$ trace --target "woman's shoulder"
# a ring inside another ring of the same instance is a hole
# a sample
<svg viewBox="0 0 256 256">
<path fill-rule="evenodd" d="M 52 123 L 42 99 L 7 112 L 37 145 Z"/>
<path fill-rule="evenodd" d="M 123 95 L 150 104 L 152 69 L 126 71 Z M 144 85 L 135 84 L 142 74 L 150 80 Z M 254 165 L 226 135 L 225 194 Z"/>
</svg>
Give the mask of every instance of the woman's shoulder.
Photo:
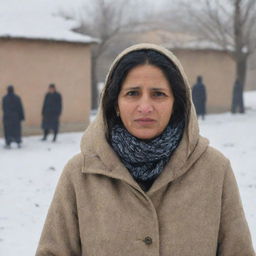
<svg viewBox="0 0 256 256">
<path fill-rule="evenodd" d="M 84 157 L 82 153 L 79 153 L 75 155 L 68 160 L 63 170 L 62 175 L 69 177 L 76 175 L 78 175 L 83 172 L 82 171 L 84 161 Z"/>
<path fill-rule="evenodd" d="M 80 153 L 82 152 L 78 153 L 73 156 L 68 160 L 67 164 L 68 166 L 72 166 L 74 168 L 80 168 L 82 166 L 84 159 L 84 157 L 82 153 Z"/>
<path fill-rule="evenodd" d="M 219 165 L 227 165 L 229 164 L 229 160 L 225 155 L 225 154 L 218 149 L 212 146 L 211 145 L 208 139 L 200 135 L 199 134 L 199 138 L 197 146 L 193 153 L 198 156 L 196 157 L 194 157 L 194 161 L 196 160 L 206 165 L 210 165 L 214 164 Z"/>
<path fill-rule="evenodd" d="M 207 179 L 210 183 L 215 182 L 222 184 L 226 175 L 233 172 L 231 167 L 230 160 L 219 150 L 209 145 L 205 148 L 205 150 L 200 156 L 194 163 L 191 167 L 191 171 L 200 179 L 200 176 L 203 180 Z"/>
<path fill-rule="evenodd" d="M 230 160 L 226 157 L 224 153 L 223 153 L 218 149 L 209 145 L 208 146 L 203 155 L 202 156 L 202 161 L 208 166 L 215 169 L 223 170 L 230 169 Z"/>
<path fill-rule="evenodd" d="M 216 160 L 225 161 L 229 161 L 228 159 L 223 152 L 222 152 L 218 149 L 210 145 L 209 144 L 205 152 L 205 156 L 208 158 L 211 158 Z"/>
<path fill-rule="evenodd" d="M 75 175 L 79 175 L 79 176 L 87 172 L 84 170 L 90 165 L 96 161 L 98 162 L 99 161 L 99 157 L 98 159 L 95 154 L 91 154 L 87 152 L 80 152 L 72 157 L 66 164 L 63 171 L 64 175 L 70 176 L 70 175 L 74 176 Z"/>
</svg>

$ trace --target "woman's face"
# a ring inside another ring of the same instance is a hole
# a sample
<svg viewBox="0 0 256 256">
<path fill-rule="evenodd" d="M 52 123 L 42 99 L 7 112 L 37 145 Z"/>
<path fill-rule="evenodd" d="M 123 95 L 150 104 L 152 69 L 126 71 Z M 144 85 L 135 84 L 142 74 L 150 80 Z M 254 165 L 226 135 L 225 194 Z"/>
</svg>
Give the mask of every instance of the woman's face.
<svg viewBox="0 0 256 256">
<path fill-rule="evenodd" d="M 128 73 L 118 97 L 118 107 L 117 111 L 119 111 L 121 119 L 126 129 L 134 136 L 140 139 L 151 139 L 161 134 L 168 124 L 173 110 L 174 97 L 169 83 L 161 69 L 152 65 L 142 65 L 134 68 Z"/>
</svg>

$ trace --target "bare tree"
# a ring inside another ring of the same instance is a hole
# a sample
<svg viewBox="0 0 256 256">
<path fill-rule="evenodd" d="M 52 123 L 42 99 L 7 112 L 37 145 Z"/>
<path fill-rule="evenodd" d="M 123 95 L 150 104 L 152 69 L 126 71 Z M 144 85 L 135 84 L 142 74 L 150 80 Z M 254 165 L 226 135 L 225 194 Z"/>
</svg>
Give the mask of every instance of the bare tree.
<svg viewBox="0 0 256 256">
<path fill-rule="evenodd" d="M 79 14 L 69 13 L 62 11 L 61 15 L 68 19 L 71 18 L 78 20 L 80 24 L 78 28 L 75 29 L 76 32 L 92 36 L 99 39 L 99 43 L 94 45 L 92 51 L 92 110 L 98 107 L 98 90 L 97 85 L 99 81 L 97 76 L 100 59 L 107 51 L 113 51 L 113 39 L 117 37 L 119 34 L 135 30 L 138 26 L 144 22 L 143 15 L 137 13 L 139 1 L 127 0 L 94 0 L 89 2 L 81 8 Z"/>
<path fill-rule="evenodd" d="M 243 100 L 243 92 L 246 79 L 246 74 L 248 58 L 256 49 L 256 0 L 200 0 L 195 4 L 191 5 L 188 1 L 182 1 L 179 6 L 180 11 L 183 7 L 187 15 L 181 20 L 185 21 L 185 26 L 183 28 L 197 35 L 199 39 L 207 40 L 218 45 L 232 56 L 236 64 L 236 78 L 239 82 L 239 89 L 234 88 L 234 95 L 232 105 L 233 106 L 237 105 L 235 101 L 238 101 L 239 112 L 244 113 L 245 112 Z M 233 107 L 232 112 L 237 111 Z"/>
</svg>

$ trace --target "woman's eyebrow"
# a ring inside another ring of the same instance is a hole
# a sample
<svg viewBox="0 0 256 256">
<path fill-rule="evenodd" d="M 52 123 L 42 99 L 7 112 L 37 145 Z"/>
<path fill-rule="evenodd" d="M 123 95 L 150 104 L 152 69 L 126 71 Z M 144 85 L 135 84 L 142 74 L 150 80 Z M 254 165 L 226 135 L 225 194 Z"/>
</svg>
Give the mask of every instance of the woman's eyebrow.
<svg viewBox="0 0 256 256">
<path fill-rule="evenodd" d="M 156 91 L 164 91 L 169 90 L 167 88 L 163 88 L 153 87 L 155 88 L 150 88 L 151 90 Z"/>
<path fill-rule="evenodd" d="M 139 90 L 141 88 L 138 86 L 134 87 L 132 87 L 124 88 L 125 91 L 130 90 Z"/>
</svg>

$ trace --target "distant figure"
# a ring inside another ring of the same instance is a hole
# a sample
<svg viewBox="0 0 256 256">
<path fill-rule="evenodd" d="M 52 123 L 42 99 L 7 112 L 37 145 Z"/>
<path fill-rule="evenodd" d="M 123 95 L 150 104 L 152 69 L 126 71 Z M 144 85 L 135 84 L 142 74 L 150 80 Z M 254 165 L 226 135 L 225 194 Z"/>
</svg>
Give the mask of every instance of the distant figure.
<svg viewBox="0 0 256 256">
<path fill-rule="evenodd" d="M 6 145 L 5 146 L 6 148 L 10 148 L 11 142 L 16 142 L 19 148 L 21 147 L 21 121 L 24 120 L 24 113 L 22 103 L 20 97 L 14 93 L 14 88 L 11 84 L 7 88 L 7 95 L 3 97 L 2 105 L 3 113 L 3 121 L 5 140 Z"/>
<path fill-rule="evenodd" d="M 43 116 L 42 124 L 42 128 L 44 131 L 44 135 L 42 139 L 44 142 L 46 139 L 51 129 L 54 133 L 53 140 L 51 141 L 55 142 L 56 141 L 59 125 L 59 118 L 61 114 L 62 108 L 62 101 L 61 94 L 57 92 L 54 84 L 50 84 L 49 87 L 48 92 L 45 97 L 44 100 L 42 111 L 42 118 Z"/>
<path fill-rule="evenodd" d="M 198 116 L 200 116 L 201 114 L 203 121 L 206 113 L 206 102 L 207 98 L 205 85 L 203 84 L 201 75 L 200 77 L 198 75 L 196 84 L 193 86 L 192 91 L 192 95 L 193 103 L 194 103 L 197 115 Z"/>
<path fill-rule="evenodd" d="M 243 100 L 243 94 L 242 85 L 238 78 L 237 78 L 234 85 L 233 90 L 233 94 L 232 103 L 231 112 L 234 113 L 238 112 L 240 113 L 244 113 Z"/>
</svg>

